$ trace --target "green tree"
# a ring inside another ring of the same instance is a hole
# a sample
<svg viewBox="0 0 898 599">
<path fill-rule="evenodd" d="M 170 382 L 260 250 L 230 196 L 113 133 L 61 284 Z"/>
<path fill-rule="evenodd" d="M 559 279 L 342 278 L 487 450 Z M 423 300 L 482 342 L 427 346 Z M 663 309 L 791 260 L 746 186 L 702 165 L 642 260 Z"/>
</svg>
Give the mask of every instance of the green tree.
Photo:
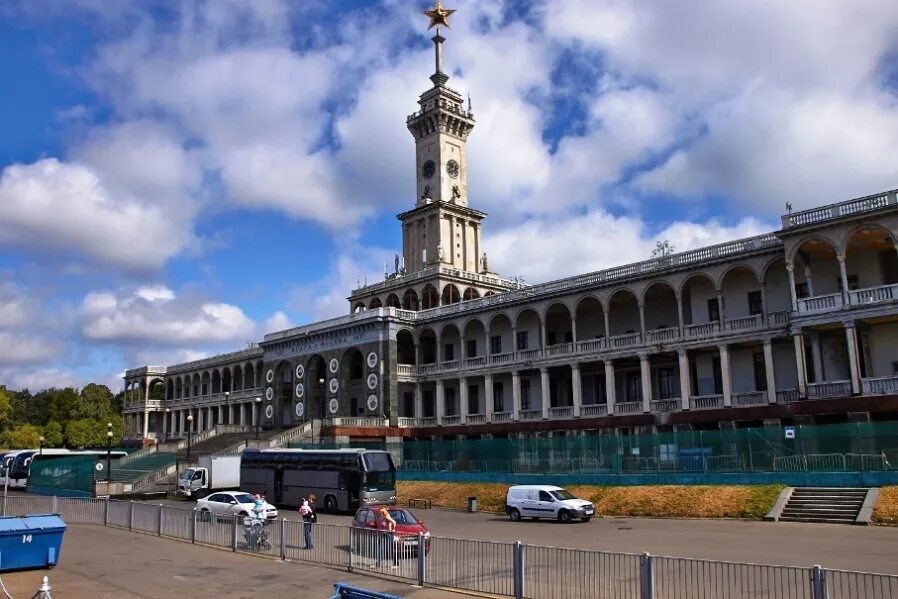
<svg viewBox="0 0 898 599">
<path fill-rule="evenodd" d="M 28 448 L 35 448 L 39 446 L 39 439 L 41 435 L 40 430 L 34 425 L 20 425 L 10 430 L 4 435 L 5 441 L 3 444 L 10 448 L 17 448 L 21 449 Z"/>
<path fill-rule="evenodd" d="M 99 384 L 91 383 L 81 389 L 79 400 L 76 404 L 71 415 L 72 419 L 84 419 L 86 418 L 98 420 L 106 418 L 112 411 L 112 401 L 113 395 L 107 386 Z"/>
<path fill-rule="evenodd" d="M 67 445 L 74 448 L 87 447 L 99 447 L 105 445 L 105 430 L 100 430 L 99 422 L 89 419 L 79 419 L 66 422 L 65 435 Z"/>
<path fill-rule="evenodd" d="M 13 416 L 14 410 L 13 402 L 14 394 L 8 391 L 5 386 L 0 386 L 0 428 L 4 428 L 8 426 Z"/>
<path fill-rule="evenodd" d="M 58 447 L 62 445 L 64 441 L 63 428 L 59 422 L 54 421 L 50 421 L 43 428 L 42 434 L 45 438 L 45 445 L 51 447 Z"/>
<path fill-rule="evenodd" d="M 80 411 L 80 396 L 74 388 L 54 389 L 43 392 L 50 395 L 50 400 L 47 418 L 39 424 L 44 424 L 51 420 L 64 423 L 77 418 L 77 415 Z"/>
</svg>

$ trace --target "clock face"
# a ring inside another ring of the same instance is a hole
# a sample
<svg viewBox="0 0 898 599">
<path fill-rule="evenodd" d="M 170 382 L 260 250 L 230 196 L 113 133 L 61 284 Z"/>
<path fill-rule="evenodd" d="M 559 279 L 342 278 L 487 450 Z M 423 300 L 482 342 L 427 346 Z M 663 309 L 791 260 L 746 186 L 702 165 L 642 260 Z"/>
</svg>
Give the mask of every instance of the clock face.
<svg viewBox="0 0 898 599">
<path fill-rule="evenodd" d="M 422 168 L 422 174 L 424 178 L 429 179 L 435 174 L 436 166 L 433 160 L 427 160 L 424 164 Z"/>
<path fill-rule="evenodd" d="M 446 165 L 446 170 L 450 177 L 454 178 L 458 178 L 460 168 L 458 163 L 454 160 L 449 160 Z"/>
</svg>

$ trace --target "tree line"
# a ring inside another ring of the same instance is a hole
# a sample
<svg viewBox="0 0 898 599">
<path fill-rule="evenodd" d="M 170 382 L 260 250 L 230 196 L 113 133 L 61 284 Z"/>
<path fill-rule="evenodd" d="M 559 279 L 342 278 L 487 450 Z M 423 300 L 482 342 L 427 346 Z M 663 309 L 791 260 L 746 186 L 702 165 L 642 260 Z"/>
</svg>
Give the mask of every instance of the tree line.
<svg viewBox="0 0 898 599">
<path fill-rule="evenodd" d="M 120 443 L 122 434 L 121 420 L 123 393 L 113 394 L 106 385 L 91 383 L 78 390 L 74 388 L 48 389 L 32 394 L 28 389 L 13 391 L 0 384 L 0 447 L 13 448 L 34 448 L 39 446 L 42 436 L 44 447 L 101 448 L 106 446 L 108 423 L 112 424 L 112 443 L 114 447 Z"/>
</svg>

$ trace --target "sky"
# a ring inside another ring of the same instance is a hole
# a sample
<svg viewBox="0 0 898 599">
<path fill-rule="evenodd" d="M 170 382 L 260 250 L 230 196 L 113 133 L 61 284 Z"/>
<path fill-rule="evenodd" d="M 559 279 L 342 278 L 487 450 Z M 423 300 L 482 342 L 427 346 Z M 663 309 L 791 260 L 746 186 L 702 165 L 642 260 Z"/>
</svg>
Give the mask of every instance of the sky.
<svg viewBox="0 0 898 599">
<path fill-rule="evenodd" d="M 4 0 L 0 5 L 0 383 L 13 389 L 103 383 L 120 390 L 123 369 L 145 365 L 169 365 L 237 349 L 273 331 L 349 312 L 346 296 L 360 283 L 377 282 L 402 245 L 396 214 L 415 206 L 414 143 L 404 124 L 434 68 L 424 0 L 141 0 Z M 658 240 L 668 240 L 679 251 L 776 230 L 786 202 L 798 210 L 895 188 L 898 162 L 898 3 L 893 1 L 735 0 L 703 4 L 684 0 L 445 0 L 452 14 L 443 54 L 450 87 L 471 98 L 476 125 L 469 138 L 469 204 L 488 213 L 483 234 L 491 270 L 535 283 L 646 259 Z"/>
</svg>

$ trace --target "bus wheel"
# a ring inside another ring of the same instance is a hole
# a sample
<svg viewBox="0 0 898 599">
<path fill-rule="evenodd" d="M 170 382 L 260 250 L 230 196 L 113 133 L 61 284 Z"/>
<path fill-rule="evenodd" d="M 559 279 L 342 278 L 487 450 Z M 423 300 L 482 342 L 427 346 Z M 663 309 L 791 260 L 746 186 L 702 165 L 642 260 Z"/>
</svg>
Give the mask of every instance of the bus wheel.
<svg viewBox="0 0 898 599">
<path fill-rule="evenodd" d="M 324 511 L 328 513 L 336 513 L 337 509 L 337 504 L 336 497 L 332 495 L 326 495 L 324 503 Z"/>
</svg>

